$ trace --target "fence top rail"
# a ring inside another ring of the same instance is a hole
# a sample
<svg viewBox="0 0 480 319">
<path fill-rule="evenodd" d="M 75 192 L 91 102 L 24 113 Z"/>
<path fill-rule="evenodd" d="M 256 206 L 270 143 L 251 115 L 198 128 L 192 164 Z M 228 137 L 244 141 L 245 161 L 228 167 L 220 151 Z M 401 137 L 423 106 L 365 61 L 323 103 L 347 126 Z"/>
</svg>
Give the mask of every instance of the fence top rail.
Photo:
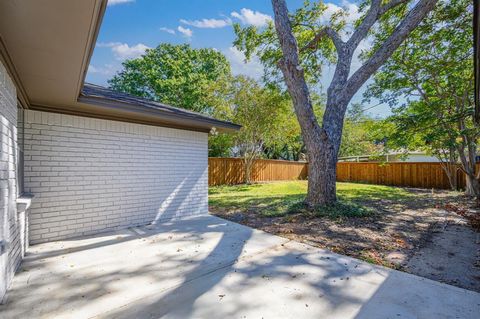
<svg viewBox="0 0 480 319">
<path fill-rule="evenodd" d="M 336 164 L 345 164 L 349 165 L 353 164 L 357 165 L 358 164 L 371 164 L 390 165 L 411 165 L 409 164 L 416 165 L 422 164 L 427 165 L 440 165 L 443 163 L 437 162 L 383 162 L 379 161 L 359 162 L 350 162 L 346 161 L 348 162 L 339 162 Z"/>
<path fill-rule="evenodd" d="M 441 162 L 394 162 L 372 161 L 357 162 L 351 161 L 344 161 L 340 162 L 337 162 L 337 164 L 342 165 L 355 165 L 368 164 L 391 165 L 417 165 L 421 164 L 426 165 L 441 165 Z M 305 161 L 293 161 L 278 159 L 257 159 L 256 161 L 276 162 L 283 163 L 293 164 L 304 165 L 309 163 Z M 241 161 L 243 160 L 243 158 L 235 157 L 209 157 L 209 160 L 215 160 L 220 161 L 222 160 Z"/>
<path fill-rule="evenodd" d="M 300 165 L 308 164 L 308 162 L 297 161 L 293 161 L 278 159 L 258 159 L 255 161 L 265 161 L 280 162 L 292 164 L 302 164 Z M 218 160 L 229 160 L 242 161 L 243 159 L 244 158 L 234 157 L 209 157 L 209 159 Z"/>
</svg>

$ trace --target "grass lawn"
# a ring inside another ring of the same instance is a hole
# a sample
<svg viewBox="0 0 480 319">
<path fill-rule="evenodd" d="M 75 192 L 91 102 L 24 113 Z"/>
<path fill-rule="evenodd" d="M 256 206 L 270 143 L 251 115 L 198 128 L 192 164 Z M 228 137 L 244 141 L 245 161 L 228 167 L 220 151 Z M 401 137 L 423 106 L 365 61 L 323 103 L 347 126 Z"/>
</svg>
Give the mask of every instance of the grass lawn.
<svg viewBox="0 0 480 319">
<path fill-rule="evenodd" d="M 269 217 L 278 217 L 296 213 L 304 212 L 301 204 L 307 192 L 307 181 L 287 181 L 283 182 L 267 183 L 247 185 L 225 186 L 211 187 L 209 190 L 209 205 L 218 209 L 253 210 L 262 216 Z M 333 207 L 324 207 L 316 212 L 316 216 L 343 217 L 358 217 L 367 216 L 374 213 L 374 209 L 363 204 L 369 202 L 386 200 L 400 203 L 405 201 L 412 200 L 416 195 L 401 188 L 377 185 L 373 185 L 352 183 L 337 183 L 337 191 L 339 199 L 339 203 Z"/>
</svg>

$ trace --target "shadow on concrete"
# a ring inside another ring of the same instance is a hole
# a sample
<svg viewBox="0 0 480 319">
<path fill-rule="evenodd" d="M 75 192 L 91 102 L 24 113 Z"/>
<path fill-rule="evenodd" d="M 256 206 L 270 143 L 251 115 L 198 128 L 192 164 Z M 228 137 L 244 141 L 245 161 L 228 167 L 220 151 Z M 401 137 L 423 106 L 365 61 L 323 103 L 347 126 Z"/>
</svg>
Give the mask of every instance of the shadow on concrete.
<svg viewBox="0 0 480 319">
<path fill-rule="evenodd" d="M 23 263 L 11 291 L 6 305 L 0 306 L 0 311 L 8 318 L 25 318 L 31 316 L 35 317 L 52 313 L 70 311 L 76 312 L 84 308 L 91 307 L 90 303 L 117 293 L 120 297 L 113 300 L 112 306 L 120 307 L 124 302 L 144 295 L 137 293 L 145 289 L 140 286 L 146 282 L 153 286 L 149 293 L 153 293 L 185 283 L 214 270 L 233 264 L 240 255 L 246 241 L 250 238 L 252 230 L 245 227 L 239 227 L 220 219 L 204 216 L 187 220 L 164 222 L 154 226 L 138 228 L 142 235 L 130 230 L 125 230 L 73 240 L 44 244 L 32 247 L 33 252 Z M 138 286 L 129 292 L 130 284 Z M 129 283 L 121 284 L 125 280 Z"/>
<path fill-rule="evenodd" d="M 383 318 L 393 317 L 446 318 L 455 315 L 461 318 L 473 318 L 480 303 L 480 295 L 406 274 L 370 265 L 354 259 L 280 238 L 211 216 L 202 216 L 183 220 L 162 222 L 155 225 L 69 241 L 45 244 L 33 247 L 32 255 L 39 257 L 27 259 L 15 280 L 8 303 L 0 308 L 3 318 L 207 318 L 253 317 L 280 318 Z"/>
</svg>

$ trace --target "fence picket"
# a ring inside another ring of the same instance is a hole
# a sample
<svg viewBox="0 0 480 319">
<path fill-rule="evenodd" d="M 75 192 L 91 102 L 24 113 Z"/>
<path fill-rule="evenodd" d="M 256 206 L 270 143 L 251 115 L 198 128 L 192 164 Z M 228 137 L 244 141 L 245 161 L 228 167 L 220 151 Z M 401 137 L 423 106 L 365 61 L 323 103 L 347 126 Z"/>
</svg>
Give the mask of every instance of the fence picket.
<svg viewBox="0 0 480 319">
<path fill-rule="evenodd" d="M 337 181 L 344 182 L 360 182 L 374 184 L 396 186 L 403 186 L 423 188 L 449 189 L 450 187 L 447 176 L 443 170 L 440 163 L 428 162 L 392 162 L 388 163 L 372 162 L 339 162 L 337 165 Z M 298 180 L 307 179 L 308 175 L 308 163 L 279 160 L 267 160 L 261 159 L 255 161 L 252 171 L 252 181 L 259 182 L 286 180 Z M 210 186 L 223 185 L 243 184 L 244 178 L 243 160 L 239 158 L 209 158 L 209 171 L 208 180 Z M 466 184 L 466 180 L 464 174 L 459 170 L 458 177 L 459 188 L 464 188 Z"/>
</svg>

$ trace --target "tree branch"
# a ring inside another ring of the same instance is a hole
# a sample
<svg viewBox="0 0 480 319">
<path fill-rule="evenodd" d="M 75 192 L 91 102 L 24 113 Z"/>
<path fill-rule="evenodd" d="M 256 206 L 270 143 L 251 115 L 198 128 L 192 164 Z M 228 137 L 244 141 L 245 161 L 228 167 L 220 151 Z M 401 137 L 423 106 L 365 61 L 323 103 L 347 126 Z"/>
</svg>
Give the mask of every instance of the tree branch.
<svg viewBox="0 0 480 319">
<path fill-rule="evenodd" d="M 381 0 L 373 0 L 368 11 L 364 18 L 360 24 L 355 30 L 351 37 L 347 42 L 347 46 L 351 49 L 352 55 L 355 50 L 359 44 L 367 35 L 369 31 L 378 19 L 381 6 Z"/>
<path fill-rule="evenodd" d="M 321 130 L 313 110 L 312 104 L 308 87 L 305 79 L 304 72 L 300 65 L 299 52 L 297 41 L 293 34 L 287 7 L 285 0 L 271 0 L 275 18 L 275 26 L 282 51 L 283 56 L 278 62 L 294 105 L 295 111 L 301 127 L 304 140 L 320 140 Z"/>
<path fill-rule="evenodd" d="M 318 32 L 312 40 L 308 42 L 305 46 L 300 49 L 300 52 L 303 52 L 307 50 L 314 50 L 316 49 L 319 42 L 325 37 L 329 37 L 332 41 L 339 52 L 344 44 L 344 43 L 337 32 L 330 27 L 326 26 L 319 30 Z"/>
<path fill-rule="evenodd" d="M 382 1 L 380 0 L 373 0 L 369 10 L 361 23 L 357 28 L 347 43 L 353 49 L 352 52 L 356 49 L 361 41 L 366 38 L 371 28 L 376 22 L 379 18 L 391 9 L 401 4 L 410 1 L 408 0 L 392 0 L 383 6 L 381 5 Z"/>
<path fill-rule="evenodd" d="M 381 0 L 373 0 L 370 8 L 365 18 L 349 40 L 348 43 L 352 48 L 351 52 L 353 55 L 353 52 L 360 42 L 362 40 L 366 37 L 370 29 L 377 20 L 381 16 L 389 10 L 403 3 L 405 3 L 410 0 L 392 0 L 381 7 Z M 315 50 L 319 42 L 325 37 L 329 37 L 334 44 L 338 52 L 341 52 L 345 43 L 334 29 L 324 25 L 317 33 L 313 39 L 300 49 L 300 53 L 309 50 Z"/>
<path fill-rule="evenodd" d="M 391 9 L 401 4 L 408 2 L 408 0 L 392 0 L 386 4 L 382 6 L 379 12 L 380 16 L 384 14 Z"/>
<path fill-rule="evenodd" d="M 434 7 L 438 0 L 420 0 L 415 6 L 400 23 L 386 40 L 368 60 L 353 74 L 347 82 L 345 92 L 353 96 L 372 74 L 377 71 L 380 66 L 384 63 L 408 36 L 418 25 L 422 20 Z"/>
</svg>

